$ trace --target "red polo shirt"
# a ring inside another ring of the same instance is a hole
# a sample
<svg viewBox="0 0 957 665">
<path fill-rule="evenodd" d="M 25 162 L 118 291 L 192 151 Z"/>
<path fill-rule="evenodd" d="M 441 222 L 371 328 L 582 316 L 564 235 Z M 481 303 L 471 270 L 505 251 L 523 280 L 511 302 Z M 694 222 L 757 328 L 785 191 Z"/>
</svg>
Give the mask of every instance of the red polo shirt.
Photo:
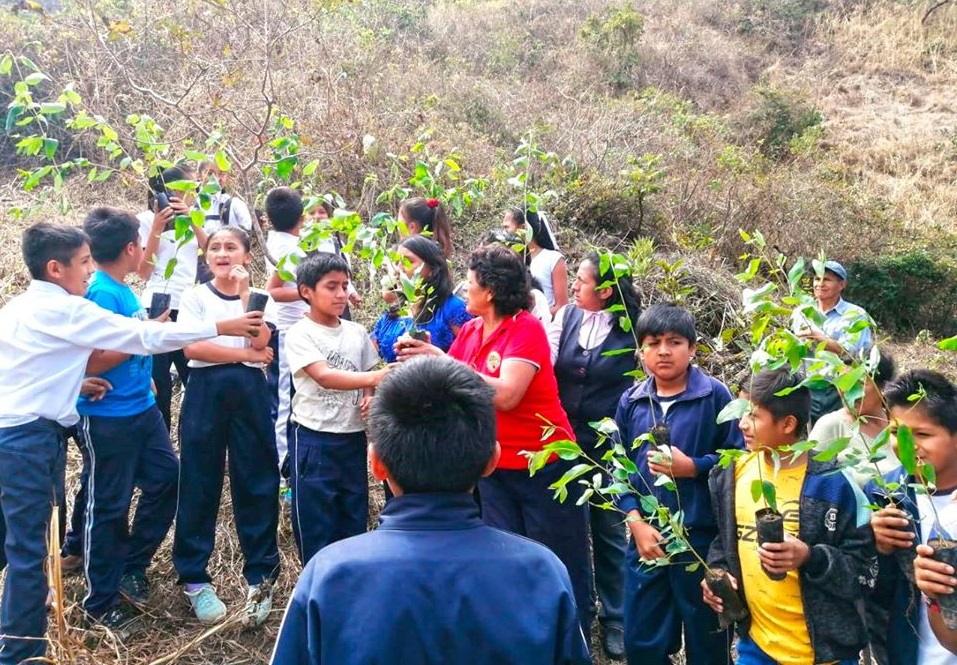
<svg viewBox="0 0 957 665">
<path fill-rule="evenodd" d="M 465 363 L 481 374 L 498 378 L 502 364 L 507 359 L 526 361 L 538 368 L 524 396 L 514 409 L 507 411 L 497 411 L 497 435 L 502 451 L 498 467 L 505 469 L 527 469 L 528 461 L 519 451 L 538 451 L 546 443 L 574 438 L 574 433 L 559 400 L 557 383 L 550 357 L 550 348 L 545 331 L 540 321 L 528 312 L 523 310 L 518 314 L 506 318 L 487 339 L 483 339 L 483 321 L 479 317 L 464 324 L 447 354 Z M 558 428 L 546 441 L 542 440 L 543 429 L 547 426 L 546 420 Z"/>
</svg>

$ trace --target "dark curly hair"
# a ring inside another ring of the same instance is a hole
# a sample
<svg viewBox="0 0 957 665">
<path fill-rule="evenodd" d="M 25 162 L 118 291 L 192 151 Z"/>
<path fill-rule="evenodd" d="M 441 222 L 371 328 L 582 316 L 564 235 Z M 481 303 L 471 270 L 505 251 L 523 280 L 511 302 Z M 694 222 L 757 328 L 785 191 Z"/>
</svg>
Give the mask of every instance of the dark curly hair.
<svg viewBox="0 0 957 665">
<path fill-rule="evenodd" d="M 503 316 L 513 315 L 524 309 L 529 310 L 531 300 L 529 276 L 524 262 L 521 257 L 512 250 L 500 244 L 490 244 L 479 247 L 470 255 L 468 269 L 474 272 L 476 281 L 479 285 L 492 291 L 493 295 L 492 301 L 496 314 Z"/>
</svg>

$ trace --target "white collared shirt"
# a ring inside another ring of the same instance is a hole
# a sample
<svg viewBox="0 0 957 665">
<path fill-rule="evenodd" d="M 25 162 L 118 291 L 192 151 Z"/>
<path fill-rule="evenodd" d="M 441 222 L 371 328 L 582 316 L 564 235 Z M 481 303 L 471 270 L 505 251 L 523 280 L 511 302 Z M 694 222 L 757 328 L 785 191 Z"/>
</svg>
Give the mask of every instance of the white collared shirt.
<svg viewBox="0 0 957 665">
<path fill-rule="evenodd" d="M 589 350 L 599 347 L 604 343 L 612 329 L 614 319 L 612 313 L 604 310 L 596 311 L 582 310 L 583 317 L 580 325 L 578 342 L 582 349 Z M 568 304 L 557 312 L 552 322 L 547 329 L 551 352 L 552 363 L 556 363 L 561 338 L 564 326 L 564 320 Z"/>
<path fill-rule="evenodd" d="M 215 322 L 199 322 L 191 324 L 146 322 L 115 314 L 81 297 L 71 295 L 54 283 L 34 280 L 24 293 L 14 298 L 0 310 L 0 427 L 9 427 L 28 423 L 40 418 L 53 420 L 67 427 L 78 421 L 76 403 L 90 354 L 97 349 L 144 355 L 171 351 L 193 342 L 213 337 L 217 334 Z"/>
</svg>

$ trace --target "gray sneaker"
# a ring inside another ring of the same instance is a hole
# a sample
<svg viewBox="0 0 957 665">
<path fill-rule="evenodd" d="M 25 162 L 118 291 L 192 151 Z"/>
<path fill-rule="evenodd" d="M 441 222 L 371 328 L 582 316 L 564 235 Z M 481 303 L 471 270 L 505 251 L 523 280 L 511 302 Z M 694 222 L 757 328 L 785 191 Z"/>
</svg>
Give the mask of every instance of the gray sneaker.
<svg viewBox="0 0 957 665">
<path fill-rule="evenodd" d="M 258 585 L 249 585 L 247 595 L 244 623 L 250 627 L 259 626 L 266 622 L 272 608 L 273 587 L 271 582 L 267 580 Z"/>
</svg>

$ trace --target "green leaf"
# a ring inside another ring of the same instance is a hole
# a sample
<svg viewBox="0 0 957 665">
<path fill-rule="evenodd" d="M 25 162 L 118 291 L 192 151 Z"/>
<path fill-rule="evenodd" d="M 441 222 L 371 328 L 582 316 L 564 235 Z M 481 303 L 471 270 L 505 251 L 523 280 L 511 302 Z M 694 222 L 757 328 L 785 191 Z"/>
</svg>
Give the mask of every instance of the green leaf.
<svg viewBox="0 0 957 665">
<path fill-rule="evenodd" d="M 170 280 L 175 270 L 178 261 L 175 255 L 167 264 L 164 273 L 164 280 Z"/>
<path fill-rule="evenodd" d="M 957 336 L 947 338 L 940 341 L 936 345 L 938 349 L 948 351 L 957 351 Z"/>
<path fill-rule="evenodd" d="M 896 432 L 897 452 L 902 465 L 909 475 L 916 475 L 917 471 L 916 448 L 912 430 L 907 425 L 899 425 Z"/>
<path fill-rule="evenodd" d="M 639 497 L 639 502 L 642 509 L 647 515 L 652 515 L 658 510 L 659 506 L 657 498 L 652 495 L 643 495 Z"/>
<path fill-rule="evenodd" d="M 49 160 L 53 160 L 59 143 L 58 139 L 52 138 L 44 138 L 43 142 L 44 146 L 44 153 L 45 157 Z"/>
<path fill-rule="evenodd" d="M 556 454 L 563 459 L 568 460 L 576 459 L 582 455 L 582 450 L 578 444 L 573 441 L 567 440 L 562 440 L 546 444 L 542 450 L 547 450 L 552 453 Z"/>
<path fill-rule="evenodd" d="M 790 292 L 793 293 L 798 289 L 801 280 L 805 273 L 805 262 L 803 257 L 799 258 L 788 272 L 787 277 Z"/>
<path fill-rule="evenodd" d="M 318 159 L 309 162 L 303 169 L 302 174 L 306 177 L 313 175 L 317 169 L 320 163 Z"/>
<path fill-rule="evenodd" d="M 777 511 L 776 494 L 776 489 L 772 481 L 764 480 L 762 484 L 762 491 L 763 497 L 768 506 Z"/>
<path fill-rule="evenodd" d="M 223 172 L 228 172 L 231 168 L 231 164 L 224 150 L 220 150 L 215 153 L 214 159 L 218 169 Z"/>
<path fill-rule="evenodd" d="M 51 102 L 45 102 L 40 104 L 40 113 L 43 115 L 56 115 L 61 113 L 66 110 L 66 105 L 61 103 Z"/>
<path fill-rule="evenodd" d="M 25 83 L 29 86 L 35 86 L 44 81 L 49 80 L 49 78 L 44 74 L 40 72 L 34 72 L 29 75 L 23 79 Z"/>
<path fill-rule="evenodd" d="M 726 404 L 717 417 L 716 424 L 722 424 L 729 421 L 738 420 L 742 417 L 750 412 L 751 408 L 751 403 L 748 399 L 738 398 Z"/>
<path fill-rule="evenodd" d="M 814 455 L 814 460 L 825 462 L 833 459 L 846 448 L 850 441 L 850 437 L 838 437 L 830 442 L 823 450 Z"/>
<path fill-rule="evenodd" d="M 17 120 L 24 109 L 24 107 L 20 105 L 14 105 L 9 108 L 5 124 L 5 132 L 8 133 L 14 128 Z"/>
<path fill-rule="evenodd" d="M 0 75 L 9 75 L 12 69 L 13 61 L 13 56 L 9 53 L 4 53 L 0 61 Z"/>
<path fill-rule="evenodd" d="M 754 479 L 751 484 L 751 492 L 753 503 L 757 503 L 761 500 L 762 493 L 761 479 Z"/>
</svg>

